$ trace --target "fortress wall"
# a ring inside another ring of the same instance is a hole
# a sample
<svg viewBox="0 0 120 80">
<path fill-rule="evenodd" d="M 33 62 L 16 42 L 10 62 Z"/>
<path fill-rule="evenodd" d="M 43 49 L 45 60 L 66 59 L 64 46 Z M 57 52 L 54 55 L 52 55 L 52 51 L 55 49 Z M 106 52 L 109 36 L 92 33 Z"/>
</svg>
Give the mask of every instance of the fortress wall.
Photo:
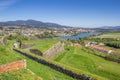
<svg viewBox="0 0 120 80">
<path fill-rule="evenodd" d="M 45 52 L 44 54 L 43 52 L 43 57 L 48 58 L 53 58 L 58 55 L 64 51 L 64 43 L 59 42 Z"/>
</svg>

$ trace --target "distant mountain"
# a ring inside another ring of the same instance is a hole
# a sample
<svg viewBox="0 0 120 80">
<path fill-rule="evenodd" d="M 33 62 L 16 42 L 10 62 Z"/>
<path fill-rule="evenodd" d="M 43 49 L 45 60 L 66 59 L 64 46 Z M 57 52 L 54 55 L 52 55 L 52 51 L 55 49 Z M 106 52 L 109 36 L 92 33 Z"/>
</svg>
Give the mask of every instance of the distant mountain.
<svg viewBox="0 0 120 80">
<path fill-rule="evenodd" d="M 104 27 L 99 27 L 99 29 L 103 29 L 112 30 L 120 30 L 120 26 L 102 26 Z"/>
<path fill-rule="evenodd" d="M 47 23 L 39 21 L 33 20 L 18 20 L 14 21 L 10 21 L 4 22 L 0 22 L 0 26 L 23 26 L 30 27 L 28 26 L 39 27 L 46 27 L 46 28 L 50 27 L 61 28 L 68 27 L 70 26 L 65 26 L 54 23 Z"/>
</svg>

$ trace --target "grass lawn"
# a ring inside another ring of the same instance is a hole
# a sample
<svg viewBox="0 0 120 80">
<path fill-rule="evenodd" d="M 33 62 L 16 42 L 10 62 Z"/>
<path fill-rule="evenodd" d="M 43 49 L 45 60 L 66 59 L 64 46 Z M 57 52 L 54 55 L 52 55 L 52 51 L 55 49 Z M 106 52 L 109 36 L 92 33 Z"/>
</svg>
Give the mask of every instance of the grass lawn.
<svg viewBox="0 0 120 80">
<path fill-rule="evenodd" d="M 120 33 L 108 33 L 106 34 L 104 34 L 96 37 L 100 38 L 120 38 Z"/>
<path fill-rule="evenodd" d="M 4 36 L 0 36 L 0 40 L 2 37 Z"/>
<path fill-rule="evenodd" d="M 36 80 L 38 79 L 43 80 L 37 76 L 33 74 L 29 71 L 26 69 L 22 69 L 20 70 L 19 70 L 7 72 L 0 74 L 0 80 Z"/>
<path fill-rule="evenodd" d="M 54 45 L 55 44 L 61 40 L 55 39 L 45 39 L 43 40 L 32 40 L 24 41 L 24 43 L 31 43 L 36 45 L 31 47 L 29 48 L 31 49 L 38 49 L 43 52 L 44 52 Z"/>
<path fill-rule="evenodd" d="M 27 63 L 27 68 L 31 70 L 33 72 L 38 76 L 39 76 L 44 80 L 76 80 L 64 74 L 59 72 L 44 65 L 36 62 L 18 53 L 13 51 L 12 48 L 13 41 L 9 41 L 7 45 L 5 46 L 0 45 L 0 65 L 3 64 L 4 64 L 14 61 L 24 59 L 26 59 Z M 4 75 L 3 77 L 2 75 L 0 80 L 9 80 L 7 79 L 12 80 L 14 80 L 12 77 L 12 75 L 14 75 L 14 73 L 12 74 L 9 74 L 9 76 L 5 78 Z M 20 74 L 20 75 L 25 74 L 23 72 L 25 71 L 21 71 Z M 33 76 L 27 76 L 28 79 L 25 80 L 31 80 L 29 78 Z M 6 72 L 5 75 L 8 75 Z M 23 80 L 25 79 L 21 79 L 19 80 Z M 43 42 L 45 43 L 44 40 Z M 14 79 L 16 80 L 18 79 Z M 19 71 L 18 72 L 19 74 Z"/>
<path fill-rule="evenodd" d="M 96 56 L 89 53 L 87 53 L 81 50 L 80 48 L 74 47 L 73 48 L 72 46 L 68 48 L 71 50 L 67 51 L 66 51 L 62 54 L 56 58 L 55 57 L 55 61 L 57 61 L 61 63 L 65 64 L 78 69 L 83 70 L 87 72 L 89 72 L 93 74 L 99 75 L 99 76 L 108 78 L 110 80 L 120 80 L 120 64 L 113 62 L 108 61 Z"/>
</svg>

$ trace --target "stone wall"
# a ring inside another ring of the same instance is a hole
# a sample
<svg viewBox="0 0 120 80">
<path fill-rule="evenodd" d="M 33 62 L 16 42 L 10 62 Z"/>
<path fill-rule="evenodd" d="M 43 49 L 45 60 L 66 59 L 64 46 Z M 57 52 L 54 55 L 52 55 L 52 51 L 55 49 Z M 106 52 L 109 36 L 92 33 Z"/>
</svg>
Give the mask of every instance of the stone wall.
<svg viewBox="0 0 120 80">
<path fill-rule="evenodd" d="M 21 48 L 23 49 L 31 47 L 35 45 L 35 44 L 26 43 L 22 43 Z"/>
<path fill-rule="evenodd" d="M 60 42 L 59 42 L 45 52 L 44 54 L 43 52 L 43 57 L 52 59 L 53 58 L 57 55 L 63 52 L 64 50 L 64 43 Z"/>
<path fill-rule="evenodd" d="M 0 73 L 6 72 L 14 70 L 23 69 L 21 68 L 26 68 L 26 60 L 21 60 L 17 61 L 10 63 L 2 65 L 0 65 Z"/>
<path fill-rule="evenodd" d="M 43 56 L 43 54 L 40 50 L 36 49 L 30 49 L 29 51 L 34 54 L 41 56 Z"/>
<path fill-rule="evenodd" d="M 65 74 L 78 80 L 94 80 L 94 79 L 85 74 L 81 74 L 81 75 L 71 70 L 66 68 L 63 66 L 58 65 L 48 61 L 47 60 L 38 58 L 31 55 L 23 52 L 16 49 L 14 49 L 15 51 L 26 56 L 31 59 L 37 62 L 45 65 L 58 71 Z M 97 80 L 96 78 L 95 80 Z M 102 79 L 101 78 L 101 80 L 102 80 Z"/>
</svg>

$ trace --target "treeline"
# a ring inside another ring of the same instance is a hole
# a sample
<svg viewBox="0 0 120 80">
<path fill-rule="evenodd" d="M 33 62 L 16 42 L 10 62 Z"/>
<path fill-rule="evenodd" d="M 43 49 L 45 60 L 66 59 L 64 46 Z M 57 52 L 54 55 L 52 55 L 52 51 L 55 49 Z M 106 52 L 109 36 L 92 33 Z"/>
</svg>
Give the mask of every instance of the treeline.
<svg viewBox="0 0 120 80">
<path fill-rule="evenodd" d="M 119 39 L 111 38 L 84 38 L 84 40 L 88 40 L 98 42 L 103 42 L 104 43 L 114 41 L 114 42 L 118 41 L 116 42 L 120 41 Z"/>
<path fill-rule="evenodd" d="M 104 43 L 107 44 L 105 45 L 116 48 L 120 48 L 120 41 L 117 42 L 115 41 L 111 42 Z"/>
</svg>

